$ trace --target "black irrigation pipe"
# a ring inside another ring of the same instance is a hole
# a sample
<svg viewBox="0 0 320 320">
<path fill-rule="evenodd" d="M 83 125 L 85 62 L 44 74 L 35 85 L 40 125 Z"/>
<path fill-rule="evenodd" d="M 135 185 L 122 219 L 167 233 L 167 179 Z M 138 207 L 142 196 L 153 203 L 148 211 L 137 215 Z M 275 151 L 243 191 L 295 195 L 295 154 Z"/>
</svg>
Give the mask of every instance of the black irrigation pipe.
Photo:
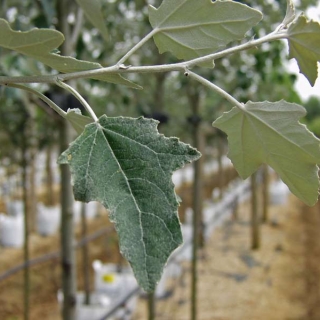
<svg viewBox="0 0 320 320">
<path fill-rule="evenodd" d="M 75 244 L 75 248 L 77 249 L 82 247 L 88 243 L 104 235 L 111 233 L 114 229 L 112 226 L 108 226 L 100 229 L 97 231 L 80 240 Z"/>
<path fill-rule="evenodd" d="M 13 275 L 26 268 L 27 267 L 32 267 L 41 263 L 60 258 L 61 252 L 59 249 L 58 251 L 52 252 L 41 256 L 20 264 L 12 268 L 1 274 L 0 275 L 0 282 L 1 282 Z M 100 237 L 109 233 L 113 230 L 113 227 L 109 226 L 111 227 L 106 227 L 102 228 L 77 242 L 73 248 L 78 249 L 90 242 Z"/>
<path fill-rule="evenodd" d="M 235 195 L 233 199 L 232 199 L 227 203 L 226 203 L 224 207 L 220 208 L 220 209 L 219 213 L 215 215 L 210 219 L 208 224 L 204 227 L 208 227 L 210 226 L 218 220 L 224 215 L 225 211 L 229 209 L 234 210 L 238 202 L 239 195 Z M 250 185 L 244 187 L 244 193 L 247 193 L 250 189 Z"/>
<path fill-rule="evenodd" d="M 26 263 L 23 263 L 17 266 L 12 268 L 4 273 L 0 275 L 0 282 L 23 269 L 27 266 L 32 266 L 51 260 L 55 259 L 60 257 L 60 251 L 56 251 L 39 257 L 31 260 Z M 121 300 L 116 303 L 111 310 L 110 310 L 102 317 L 97 320 L 106 320 L 111 316 L 120 308 L 133 296 L 140 292 L 140 287 L 137 287 L 130 292 Z M 105 227 L 100 229 L 94 233 L 82 239 L 76 243 L 75 248 L 77 249 L 94 240 L 112 231 L 114 227 Z M 192 241 L 191 240 L 184 244 L 184 247 L 175 254 L 174 254 L 168 262 L 168 265 L 174 263 L 183 252 L 188 248 Z M 238 197 L 236 197 L 226 205 L 224 209 L 233 208 Z M 218 216 L 211 220 L 211 223 L 222 216 L 221 212 Z M 223 212 L 225 210 L 220 210 Z"/>
<path fill-rule="evenodd" d="M 114 315 L 115 312 L 120 308 L 125 305 L 126 302 L 133 296 L 139 293 L 141 288 L 137 287 L 130 292 L 121 300 L 114 305 L 112 309 L 107 312 L 104 316 L 98 319 L 99 320 L 105 320 Z M 229 202 L 222 208 L 221 207 L 221 211 L 218 216 L 214 216 L 214 218 L 210 220 L 210 223 L 212 223 L 217 219 L 221 218 L 223 215 L 226 209 L 234 209 L 235 206 L 238 200 L 238 196 L 234 196 L 236 197 Z M 183 247 L 178 251 L 172 255 L 168 262 L 168 265 L 175 263 L 181 254 L 191 245 L 192 245 L 192 239 L 186 242 L 185 242 Z M 250 186 L 246 187 L 245 187 L 244 191 L 247 192 L 250 187 Z"/>
<path fill-rule="evenodd" d="M 57 252 L 54 252 L 41 256 L 18 265 L 8 270 L 0 275 L 0 282 L 1 282 L 5 280 L 11 276 L 28 267 L 30 267 L 41 263 L 46 261 L 53 260 L 60 257 L 60 251 L 55 251 Z"/>
</svg>

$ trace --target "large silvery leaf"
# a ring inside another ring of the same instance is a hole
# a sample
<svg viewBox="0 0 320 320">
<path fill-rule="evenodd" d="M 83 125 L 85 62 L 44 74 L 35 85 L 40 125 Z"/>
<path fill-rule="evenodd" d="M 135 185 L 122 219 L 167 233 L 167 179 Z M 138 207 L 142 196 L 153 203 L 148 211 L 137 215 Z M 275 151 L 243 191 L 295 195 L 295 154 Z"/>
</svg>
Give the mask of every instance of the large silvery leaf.
<svg viewBox="0 0 320 320">
<path fill-rule="evenodd" d="M 151 25 L 158 32 L 153 36 L 160 53 L 167 51 L 171 51 L 177 58 L 187 60 L 203 56 L 224 48 L 230 41 L 241 40 L 247 32 L 262 19 L 262 14 L 258 11 L 238 2 L 230 1 L 192 0 L 164 0 L 158 9 L 149 5 L 149 17 Z"/>
<path fill-rule="evenodd" d="M 226 132 L 228 136 L 229 144 L 229 156 L 238 172 L 242 178 L 246 178 L 256 171 L 261 164 L 265 163 L 271 166 L 288 186 L 292 192 L 303 201 L 309 205 L 313 205 L 317 201 L 319 184 L 317 163 L 320 163 L 320 153 L 319 140 L 303 125 L 297 121 L 306 114 L 305 109 L 299 105 L 282 101 L 273 103 L 269 102 L 264 102 L 254 103 L 249 101 L 245 106 L 244 111 L 234 107 L 230 112 L 225 113 L 213 123 L 214 126 Z"/>
<path fill-rule="evenodd" d="M 300 72 L 304 74 L 307 78 L 311 85 L 313 86 L 318 76 L 317 62 L 320 61 L 320 23 L 313 21 L 307 21 L 306 17 L 302 14 L 295 22 L 291 24 L 288 30 L 289 50 L 289 58 L 295 58 L 297 61 L 299 66 Z"/>
<path fill-rule="evenodd" d="M 101 0 L 76 0 L 79 5 L 80 5 L 89 21 L 100 31 L 103 37 L 107 40 L 108 40 L 108 31 L 107 29 L 102 15 Z"/>
<path fill-rule="evenodd" d="M 167 138 L 157 132 L 157 122 L 151 119 L 139 118 L 110 118 L 102 115 L 97 123 L 88 124 L 83 132 L 59 158 L 59 163 L 68 163 L 71 168 L 75 199 L 81 201 L 87 202 L 95 200 L 101 202 L 110 212 L 110 218 L 114 223 L 119 236 L 120 249 L 125 258 L 130 262 L 136 277 L 142 288 L 147 291 L 153 291 L 156 283 L 160 278 L 163 268 L 170 254 L 181 244 L 182 240 L 180 225 L 177 214 L 178 201 L 171 178 L 173 171 L 194 160 L 198 159 L 200 155 L 197 151 L 188 145 L 181 142 L 176 138 Z"/>
<path fill-rule="evenodd" d="M 33 58 L 54 69 L 64 73 L 68 73 L 98 69 L 103 67 L 100 64 L 86 61 L 78 60 L 72 57 L 66 57 L 51 52 L 62 44 L 64 40 L 63 34 L 53 29 L 33 29 L 27 32 L 13 31 L 6 20 L 0 18 L 0 46 L 20 53 Z M 140 87 L 117 74 L 113 75 L 106 75 L 92 76 L 92 78 L 113 83 L 126 85 L 135 88 L 140 88 Z"/>
</svg>

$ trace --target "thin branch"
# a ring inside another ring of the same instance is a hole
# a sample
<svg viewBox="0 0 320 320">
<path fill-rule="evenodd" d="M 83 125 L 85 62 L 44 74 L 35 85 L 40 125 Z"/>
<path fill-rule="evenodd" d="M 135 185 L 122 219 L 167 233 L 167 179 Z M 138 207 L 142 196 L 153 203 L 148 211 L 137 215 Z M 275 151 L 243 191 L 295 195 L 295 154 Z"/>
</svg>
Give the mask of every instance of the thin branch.
<svg viewBox="0 0 320 320">
<path fill-rule="evenodd" d="M 43 101 L 47 104 L 55 111 L 61 116 L 66 119 L 67 113 L 64 111 L 50 99 L 40 92 L 32 88 L 25 85 L 12 83 L 10 84 L 6 84 L 6 86 L 21 89 L 27 91 L 36 95 Z"/>
<path fill-rule="evenodd" d="M 193 72 L 189 71 L 185 71 L 185 76 L 187 76 L 197 81 L 203 85 L 213 90 L 222 96 L 226 99 L 232 104 L 239 108 L 239 109 L 243 111 L 245 110 L 244 105 L 234 98 L 229 94 L 225 91 L 216 85 L 212 83 L 206 79 Z"/>
<path fill-rule="evenodd" d="M 255 47 L 256 47 L 266 42 L 270 42 L 276 40 L 285 39 L 288 35 L 288 34 L 287 30 L 282 30 L 280 31 L 271 33 L 258 39 L 254 40 L 253 39 L 247 42 L 240 45 L 223 50 L 219 52 L 215 53 L 202 57 L 194 59 L 191 60 L 186 62 L 187 67 L 189 68 L 193 66 L 219 59 L 228 55 L 235 53 Z"/>
<path fill-rule="evenodd" d="M 125 60 L 146 42 L 151 36 L 155 34 L 155 31 L 150 33 L 126 54 L 116 65 L 109 67 L 63 74 L 38 76 L 6 77 L 0 77 L 0 84 L 19 83 L 46 83 L 51 84 L 56 83 L 57 78 L 62 81 L 83 78 L 92 78 L 99 75 L 108 74 L 148 73 L 180 71 L 181 71 L 203 63 L 215 60 L 226 56 L 235 53 L 255 47 L 267 42 L 286 38 L 288 35 L 286 30 L 280 30 L 282 31 L 272 33 L 256 40 L 251 40 L 243 44 L 230 48 L 202 57 L 186 61 L 185 62 L 161 65 L 147 66 L 131 66 L 123 67 L 122 64 Z"/>
<path fill-rule="evenodd" d="M 130 50 L 117 62 L 118 67 L 119 66 L 125 62 L 131 55 L 139 49 L 149 40 L 159 31 L 157 29 L 153 29 L 152 31 L 143 38 Z"/>
<path fill-rule="evenodd" d="M 68 91 L 73 95 L 75 96 L 88 112 L 92 118 L 95 122 L 98 122 L 98 119 L 96 115 L 93 110 L 83 97 L 73 88 L 69 85 L 65 83 L 58 79 L 57 78 L 56 83 L 57 85 L 64 89 Z"/>
</svg>

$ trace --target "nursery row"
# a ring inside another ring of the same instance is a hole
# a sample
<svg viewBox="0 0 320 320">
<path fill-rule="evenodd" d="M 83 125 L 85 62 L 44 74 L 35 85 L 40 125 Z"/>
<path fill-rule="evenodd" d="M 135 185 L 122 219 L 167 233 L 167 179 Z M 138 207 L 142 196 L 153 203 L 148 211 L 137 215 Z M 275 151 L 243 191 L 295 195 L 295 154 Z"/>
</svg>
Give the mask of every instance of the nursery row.
<svg viewBox="0 0 320 320">
<path fill-rule="evenodd" d="M 140 290 L 132 274 L 131 269 L 121 267 L 117 269 L 117 265 L 113 264 L 103 264 L 99 261 L 94 261 L 93 266 L 95 274 L 95 288 L 89 304 L 85 304 L 84 293 L 80 291 L 77 296 L 77 320 L 87 320 L 90 313 L 90 319 L 98 320 L 107 319 L 130 319 L 135 307 L 136 300 L 138 295 L 144 295 Z M 208 240 L 216 228 L 220 226 L 233 215 L 239 204 L 249 200 L 251 193 L 251 188 L 249 180 L 243 181 L 237 180 L 230 184 L 222 199 L 217 201 L 211 200 L 207 201 L 203 211 L 203 229 L 205 241 Z M 185 276 L 184 269 L 185 264 L 191 262 L 192 256 L 192 209 L 189 208 L 186 213 L 185 223 L 181 225 L 184 241 L 183 245 L 176 250 L 170 258 L 165 268 L 161 279 L 157 286 L 155 293 L 155 298 L 160 299 L 165 298 L 170 294 L 168 290 L 168 284 L 178 280 Z M 281 181 L 276 181 L 270 185 L 271 196 L 270 201 L 274 204 L 284 204 L 287 198 L 288 190 Z M 171 287 L 175 288 L 175 284 Z"/>
<path fill-rule="evenodd" d="M 19 248 L 23 246 L 24 238 L 24 205 L 22 200 L 11 200 L 14 192 L 21 184 L 18 173 L 13 175 L 6 182 L 2 184 L 2 197 L 6 205 L 6 214 L 0 212 L 0 245 L 7 247 L 14 247 Z M 55 234 L 59 229 L 61 218 L 61 210 L 58 205 L 52 206 L 47 206 L 42 203 L 38 203 L 36 207 L 35 231 L 40 235 L 45 236 L 49 236 Z M 174 183 L 177 189 L 184 183 L 191 183 L 193 178 L 193 166 L 187 166 L 184 168 L 173 173 L 173 179 Z M 85 214 L 87 219 L 91 219 L 95 217 L 99 208 L 98 203 L 93 202 L 84 205 Z M 77 223 L 80 221 L 82 207 L 81 202 L 74 201 L 74 222 Z M 204 170 L 207 175 L 218 170 L 218 161 L 211 161 L 205 165 Z M 36 187 L 40 190 L 44 182 L 42 175 L 44 168 L 40 166 L 36 174 L 37 180 Z M 230 166 L 230 161 L 227 157 L 223 157 L 222 163 L 224 167 Z M 57 167 L 53 166 L 54 175 L 58 181 L 58 174 Z M 43 164 L 43 155 L 40 155 L 36 163 Z"/>
</svg>

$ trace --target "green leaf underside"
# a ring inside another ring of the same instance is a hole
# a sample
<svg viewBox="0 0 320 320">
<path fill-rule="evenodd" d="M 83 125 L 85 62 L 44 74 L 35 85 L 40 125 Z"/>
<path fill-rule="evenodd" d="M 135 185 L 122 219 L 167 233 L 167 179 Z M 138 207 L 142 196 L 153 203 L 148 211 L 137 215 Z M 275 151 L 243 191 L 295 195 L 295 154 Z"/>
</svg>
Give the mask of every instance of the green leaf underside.
<svg viewBox="0 0 320 320">
<path fill-rule="evenodd" d="M 250 101 L 245 105 L 245 112 L 235 107 L 230 111 L 224 114 L 213 123 L 214 126 L 226 132 L 228 136 L 229 146 L 229 156 L 241 177 L 245 179 L 255 172 L 262 163 L 268 164 L 278 173 L 281 178 L 288 186 L 291 192 L 307 204 L 312 205 L 316 203 L 318 196 L 319 182 L 317 165 L 320 161 L 320 155 L 319 140 L 303 125 L 297 121 L 306 114 L 305 109 L 298 105 L 281 100 L 275 103 L 267 102 L 262 102 L 254 103 Z"/>
<path fill-rule="evenodd" d="M 320 26 L 319 22 L 312 21 L 307 21 L 306 17 L 302 13 L 295 22 L 291 24 L 288 30 L 289 52 L 289 59 L 294 58 L 297 60 L 299 67 L 301 73 L 304 74 L 313 87 L 318 76 L 318 69 L 317 62 L 320 61 Z"/>
<path fill-rule="evenodd" d="M 93 122 L 94 121 L 92 118 L 85 116 L 82 115 L 80 109 L 69 109 L 67 112 L 66 118 L 71 124 L 78 134 L 81 134 L 83 131 L 86 125 Z"/>
<path fill-rule="evenodd" d="M 53 29 L 34 29 L 24 32 L 12 30 L 6 20 L 0 18 L 0 47 L 12 50 L 37 60 L 50 67 L 63 73 L 68 73 L 98 69 L 102 68 L 101 64 L 86 61 L 78 60 L 72 57 L 65 57 L 52 52 L 62 44 L 64 40 L 63 34 Z M 90 78 L 113 83 L 120 84 L 139 89 L 141 87 L 122 77 L 118 74 L 93 76 Z"/>
<path fill-rule="evenodd" d="M 241 40 L 247 32 L 262 19 L 262 14 L 258 11 L 238 2 L 228 1 L 194 0 L 164 0 L 158 9 L 149 5 L 149 17 L 152 27 L 159 31 L 153 36 L 160 53 L 168 51 L 172 52 L 179 59 L 187 60 L 207 55 L 224 48 L 230 41 Z"/>
<path fill-rule="evenodd" d="M 176 138 L 166 138 L 157 131 L 157 121 L 143 118 L 109 118 L 105 115 L 100 118 L 98 123 L 93 123 L 86 126 L 84 131 L 59 158 L 59 163 L 68 163 L 71 168 L 75 199 L 83 202 L 100 201 L 110 212 L 110 218 L 114 223 L 119 236 L 120 249 L 125 258 L 129 261 L 140 285 L 145 291 L 153 291 L 161 276 L 162 270 L 169 256 L 182 242 L 179 219 L 177 215 L 178 201 L 171 178 L 173 171 L 200 157 L 199 152 L 188 145 L 181 142 Z"/>
<path fill-rule="evenodd" d="M 108 31 L 106 27 L 102 13 L 101 2 L 100 0 L 76 0 L 79 6 L 81 7 L 89 21 L 100 31 L 103 37 L 107 40 L 108 38 Z"/>
</svg>

